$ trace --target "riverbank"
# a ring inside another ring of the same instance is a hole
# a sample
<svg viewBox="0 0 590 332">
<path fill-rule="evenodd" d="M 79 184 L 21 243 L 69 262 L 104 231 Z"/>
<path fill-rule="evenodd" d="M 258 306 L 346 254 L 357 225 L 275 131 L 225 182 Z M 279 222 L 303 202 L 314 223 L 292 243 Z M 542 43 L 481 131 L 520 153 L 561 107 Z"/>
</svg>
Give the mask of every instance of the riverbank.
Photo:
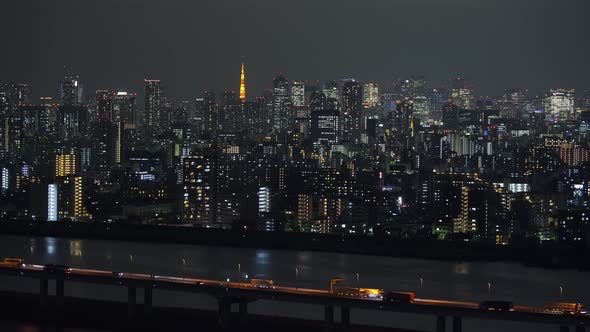
<svg viewBox="0 0 590 332">
<path fill-rule="evenodd" d="M 132 319 L 128 318 L 127 304 L 122 302 L 86 299 L 69 297 L 64 298 L 63 309 L 58 309 L 54 298 L 50 296 L 47 308 L 41 308 L 39 302 L 39 296 L 35 294 L 8 292 L 0 292 L 0 321 L 8 321 L 20 323 L 33 324 L 43 329 L 52 328 L 59 330 L 66 328 L 87 329 L 94 331 L 150 331 L 183 332 L 191 330 L 198 331 L 249 331 L 253 330 L 262 332 L 269 331 L 277 331 L 294 332 L 305 331 L 316 332 L 324 331 L 324 321 L 248 314 L 246 321 L 240 321 L 237 313 L 232 317 L 231 328 L 223 329 L 219 327 L 217 312 L 212 310 L 202 310 L 174 307 L 154 307 L 149 315 L 138 312 L 137 316 Z M 409 330 L 352 325 L 345 331 L 356 332 L 413 332 Z M 344 330 L 337 327 L 333 331 Z M 143 309 L 141 304 L 136 309 Z"/>
<path fill-rule="evenodd" d="M 590 253 L 589 248 L 560 245 L 552 243 L 542 244 L 529 243 L 517 245 L 498 246 L 491 244 L 477 242 L 399 239 L 384 237 L 372 237 L 353 235 L 335 235 L 300 233 L 260 232 L 208 229 L 185 227 L 92 223 L 36 222 L 6 222 L 0 222 L 0 234 L 30 236 L 44 236 L 72 238 L 146 242 L 173 243 L 201 245 L 288 250 L 332 252 L 410 258 L 461 261 L 513 261 L 532 266 L 552 268 L 590 269 L 590 260 L 582 258 Z"/>
</svg>

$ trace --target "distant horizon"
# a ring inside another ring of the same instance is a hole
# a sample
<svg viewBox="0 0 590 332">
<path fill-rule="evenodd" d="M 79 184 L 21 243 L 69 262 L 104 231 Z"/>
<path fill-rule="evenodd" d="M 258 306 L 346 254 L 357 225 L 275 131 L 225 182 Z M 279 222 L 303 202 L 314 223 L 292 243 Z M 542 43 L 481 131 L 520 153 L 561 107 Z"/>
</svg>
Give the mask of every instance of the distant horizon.
<svg viewBox="0 0 590 332">
<path fill-rule="evenodd" d="M 65 64 L 73 66 L 91 91 L 105 87 L 139 92 L 143 77 L 159 78 L 166 86 L 169 96 L 179 99 L 195 96 L 206 90 L 218 91 L 238 89 L 241 57 L 246 59 L 249 91 L 259 94 L 270 85 L 274 72 L 284 72 L 293 80 L 323 81 L 353 76 L 360 81 L 373 81 L 384 87 L 394 78 L 423 74 L 434 87 L 444 85 L 450 76 L 460 75 L 475 83 L 477 96 L 497 96 L 506 88 L 525 88 L 532 92 L 561 87 L 582 91 L 590 88 L 590 46 L 586 41 L 590 23 L 586 16 L 590 9 L 590 2 L 585 0 L 482 0 L 478 1 L 456 0 L 365 0 L 301 0 L 296 2 L 265 0 L 248 1 L 206 0 L 196 2 L 180 0 L 108 0 L 82 3 L 76 0 L 5 2 L 3 9 L 8 15 L 0 22 L 0 28 L 7 32 L 3 37 L 4 52 L 0 53 L 0 81 L 23 81 L 34 87 L 33 96 L 54 95 Z"/>
<path fill-rule="evenodd" d="M 394 81 L 415 78 L 421 78 L 426 80 L 427 89 L 446 89 L 450 92 L 451 84 L 451 80 L 456 77 L 460 77 L 464 78 L 466 83 L 471 87 L 476 99 L 484 97 L 491 98 L 501 97 L 506 90 L 515 89 L 529 92 L 529 96 L 533 96 L 547 92 L 551 89 L 574 89 L 576 98 L 582 97 L 590 93 L 590 89 L 577 89 L 571 86 L 552 86 L 533 90 L 526 87 L 520 87 L 506 86 L 503 91 L 497 94 L 479 94 L 477 88 L 478 82 L 460 75 L 449 75 L 447 81 L 440 84 L 434 84 L 429 81 L 427 75 L 410 75 L 399 77 L 393 77 L 385 84 L 376 80 L 363 80 L 352 77 L 335 78 L 322 80 L 310 79 L 290 79 L 288 74 L 281 72 L 276 72 L 270 77 L 268 86 L 261 91 L 253 93 L 248 83 L 249 74 L 247 61 L 245 61 L 246 75 L 247 99 L 250 100 L 263 95 L 265 90 L 272 89 L 272 81 L 276 76 L 283 75 L 291 82 L 295 81 L 299 82 L 316 84 L 321 88 L 323 84 L 333 81 L 341 84 L 344 80 L 353 79 L 361 83 L 377 83 L 379 88 L 379 93 L 392 92 Z M 146 76 L 138 81 L 140 83 L 124 87 L 119 87 L 93 86 L 92 79 L 88 79 L 74 68 L 72 68 L 74 75 L 77 75 L 81 84 L 83 84 L 85 97 L 93 96 L 97 90 L 108 90 L 114 92 L 121 92 L 134 93 L 138 96 L 143 96 L 143 82 L 146 80 L 155 80 L 160 81 L 163 90 L 164 96 L 170 97 L 175 101 L 182 101 L 187 99 L 197 98 L 207 91 L 218 93 L 226 91 L 233 91 L 239 94 L 239 69 L 236 87 L 230 87 L 218 89 L 204 89 L 195 93 L 191 96 L 179 96 L 174 93 L 170 94 L 170 90 L 166 81 L 157 77 Z M 55 98 L 59 97 L 59 85 L 65 77 L 65 70 L 63 75 L 55 81 L 55 93 L 51 94 L 47 93 L 43 94 L 38 93 L 38 86 L 33 83 L 20 80 L 0 81 L 1 84 L 28 84 L 31 98 L 32 104 L 36 104 L 44 97 L 50 97 Z M 67 65 L 61 67 L 64 69 Z"/>
</svg>

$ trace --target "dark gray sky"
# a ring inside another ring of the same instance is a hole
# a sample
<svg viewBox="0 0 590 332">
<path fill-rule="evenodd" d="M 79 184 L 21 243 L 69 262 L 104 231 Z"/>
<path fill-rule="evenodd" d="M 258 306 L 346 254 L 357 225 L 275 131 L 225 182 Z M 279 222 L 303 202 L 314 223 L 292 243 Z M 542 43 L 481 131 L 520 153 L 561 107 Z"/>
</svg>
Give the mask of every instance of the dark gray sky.
<svg viewBox="0 0 590 332">
<path fill-rule="evenodd" d="M 409 75 L 423 75 L 435 85 L 443 84 L 449 76 L 459 73 L 474 82 L 479 94 L 496 94 L 506 87 L 525 87 L 533 89 L 560 87 L 590 88 L 590 4 L 587 0 L 237 0 L 10 0 L 4 1 L 0 21 L 2 40 L 0 54 L 0 80 L 24 81 L 31 84 L 34 96 L 55 94 L 57 82 L 63 75 L 63 64 L 70 64 L 78 71 L 89 89 L 103 88 L 141 90 L 144 77 L 162 79 L 171 95 L 177 97 L 194 97 L 204 89 L 238 89 L 240 56 L 246 56 L 249 97 L 270 86 L 273 73 L 282 72 L 290 79 L 324 80 L 348 77 L 387 83 L 394 77 Z"/>
</svg>

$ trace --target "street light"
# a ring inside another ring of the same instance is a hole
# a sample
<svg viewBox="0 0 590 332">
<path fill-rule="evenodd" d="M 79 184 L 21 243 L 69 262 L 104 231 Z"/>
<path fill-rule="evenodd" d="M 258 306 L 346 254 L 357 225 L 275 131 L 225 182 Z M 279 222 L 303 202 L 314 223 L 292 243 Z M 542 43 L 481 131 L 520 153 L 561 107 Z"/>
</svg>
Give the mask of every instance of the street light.
<svg viewBox="0 0 590 332">
<path fill-rule="evenodd" d="M 296 283 L 295 287 L 297 290 L 298 286 L 299 270 L 299 268 L 297 267 L 295 267 L 295 271 Z"/>
<path fill-rule="evenodd" d="M 488 294 L 491 294 L 492 286 L 491 282 L 488 282 Z"/>
<path fill-rule="evenodd" d="M 238 275 L 239 279 L 237 280 L 241 280 L 242 279 L 241 272 L 241 264 L 239 263 L 237 264 L 238 270 Z"/>
<path fill-rule="evenodd" d="M 563 295 L 563 287 L 561 286 L 559 287 L 560 293 L 560 297 L 564 296 Z"/>
<path fill-rule="evenodd" d="M 423 278 L 421 277 L 419 277 L 420 285 L 420 287 L 423 287 Z"/>
<path fill-rule="evenodd" d="M 357 286 L 361 285 L 360 284 L 360 276 L 358 272 L 357 271 L 356 276 Z"/>
</svg>

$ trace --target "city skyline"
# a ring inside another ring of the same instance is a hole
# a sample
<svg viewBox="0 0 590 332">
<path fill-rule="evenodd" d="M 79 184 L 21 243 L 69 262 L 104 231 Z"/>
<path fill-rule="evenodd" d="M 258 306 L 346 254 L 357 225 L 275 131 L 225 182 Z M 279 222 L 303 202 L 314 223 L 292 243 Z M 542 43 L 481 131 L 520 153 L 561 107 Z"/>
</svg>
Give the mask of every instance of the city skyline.
<svg viewBox="0 0 590 332">
<path fill-rule="evenodd" d="M 170 102 L 180 102 L 192 100 L 199 97 L 208 92 L 221 93 L 233 91 L 243 102 L 261 97 L 272 89 L 272 81 L 278 77 L 283 77 L 290 84 L 303 84 L 321 90 L 327 85 L 335 83 L 342 87 L 347 81 L 354 81 L 374 85 L 380 93 L 387 93 L 394 92 L 405 81 L 422 81 L 426 90 L 422 91 L 423 96 L 439 90 L 450 92 L 453 88 L 454 81 L 459 79 L 465 82 L 465 87 L 469 89 L 474 100 L 496 98 L 516 90 L 521 91 L 532 98 L 542 98 L 557 89 L 562 90 L 574 91 L 576 98 L 582 99 L 587 97 L 590 93 L 590 89 L 577 89 L 569 85 L 563 85 L 551 84 L 545 88 L 536 90 L 523 86 L 505 86 L 498 94 L 488 95 L 479 93 L 480 82 L 461 75 L 449 75 L 444 83 L 436 85 L 423 75 L 413 75 L 394 77 L 384 84 L 374 80 L 362 80 L 352 77 L 331 78 L 324 80 L 318 80 L 300 79 L 292 80 L 284 72 L 276 72 L 267 79 L 266 87 L 259 91 L 252 91 L 249 81 L 250 69 L 245 69 L 249 65 L 242 56 L 239 65 L 239 74 L 234 73 L 234 84 L 220 89 L 207 88 L 200 91 L 195 91 L 191 96 L 179 96 L 170 88 L 171 84 L 157 77 L 147 76 L 122 89 L 120 83 L 113 86 L 102 86 L 95 88 L 91 78 L 86 78 L 70 66 L 66 65 L 62 67 L 62 76 L 55 79 L 55 92 L 39 95 L 36 85 L 22 80 L 4 80 L 3 83 L 17 85 L 27 85 L 28 104 L 32 105 L 43 104 L 51 97 L 56 103 L 62 98 L 61 94 L 62 84 L 70 78 L 74 78 L 81 86 L 80 95 L 71 98 L 79 98 L 79 103 L 84 104 L 91 103 L 97 93 L 110 91 L 114 96 L 118 93 L 131 93 L 145 97 L 145 91 L 141 84 L 150 81 L 158 81 L 162 91 L 162 95 L 168 98 Z"/>
<path fill-rule="evenodd" d="M 10 10 L 27 14 L 27 18 L 36 21 L 35 25 L 18 24 L 14 15 L 0 24 L 8 32 L 5 42 L 19 52 L 5 52 L 0 57 L 0 68 L 4 74 L 3 80 L 24 81 L 38 88 L 32 95 L 51 95 L 56 91 L 54 77 L 61 77 L 62 66 L 69 63 L 88 81 L 91 90 L 107 87 L 131 91 L 141 79 L 153 77 L 165 81 L 176 98 L 188 98 L 204 90 L 236 89 L 235 67 L 242 55 L 248 63 L 250 91 L 262 91 L 274 73 L 283 72 L 293 79 L 325 80 L 354 77 L 362 81 L 374 81 L 383 86 L 394 77 L 423 75 L 436 86 L 445 83 L 448 77 L 459 74 L 480 84 L 477 88 L 481 95 L 498 95 L 506 87 L 521 87 L 539 91 L 554 86 L 573 88 L 579 91 L 587 88 L 590 66 L 587 61 L 588 47 L 583 41 L 589 24 L 579 16 L 588 11 L 588 4 L 583 1 L 568 1 L 552 8 L 553 1 L 520 1 L 514 4 L 503 1 L 469 3 L 463 0 L 453 0 L 437 5 L 428 0 L 379 2 L 326 1 L 319 5 L 306 1 L 278 6 L 261 1 L 245 4 L 222 2 L 205 2 L 198 5 L 175 1 L 162 5 L 145 0 L 140 8 L 135 1 L 110 1 L 82 6 L 72 1 L 60 1 L 34 5 L 27 1 L 7 4 Z M 69 38 L 59 38 L 59 31 L 68 31 Z M 34 26 L 46 26 L 50 28 L 38 30 Z"/>
</svg>

